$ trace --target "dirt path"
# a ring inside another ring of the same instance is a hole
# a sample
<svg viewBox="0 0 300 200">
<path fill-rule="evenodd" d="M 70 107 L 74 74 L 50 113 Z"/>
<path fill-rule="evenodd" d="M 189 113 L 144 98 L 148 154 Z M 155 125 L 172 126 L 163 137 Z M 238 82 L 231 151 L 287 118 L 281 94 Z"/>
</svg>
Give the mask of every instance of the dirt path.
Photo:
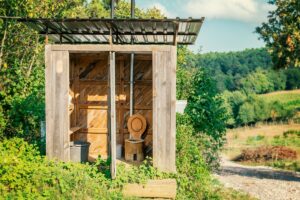
<svg viewBox="0 0 300 200">
<path fill-rule="evenodd" d="M 226 187 L 228 187 L 243 191 L 250 194 L 250 195 L 259 199 L 266 200 L 300 200 L 300 173 L 295 173 L 273 169 L 269 167 L 259 166 L 245 166 L 232 162 L 223 157 L 221 165 L 221 171 L 215 175 Z"/>
</svg>

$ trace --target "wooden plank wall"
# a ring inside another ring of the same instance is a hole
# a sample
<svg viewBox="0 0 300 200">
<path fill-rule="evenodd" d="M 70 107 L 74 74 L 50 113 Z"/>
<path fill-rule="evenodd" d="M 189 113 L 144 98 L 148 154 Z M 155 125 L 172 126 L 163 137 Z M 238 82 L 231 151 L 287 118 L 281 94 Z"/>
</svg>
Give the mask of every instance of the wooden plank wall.
<svg viewBox="0 0 300 200">
<path fill-rule="evenodd" d="M 103 158 L 107 158 L 108 154 L 108 115 L 108 62 L 108 53 L 94 53 L 86 54 L 82 53 L 71 54 L 70 69 L 70 93 L 73 99 L 71 103 L 74 108 L 71 114 L 71 127 L 82 127 L 82 129 L 73 135 L 72 140 L 83 140 L 91 143 L 89 157 L 92 162 L 99 154 Z M 135 55 L 135 64 L 134 75 L 135 79 L 134 94 L 134 112 L 141 114 L 146 118 L 148 126 L 144 135 L 146 146 L 152 145 L 152 66 L 152 54 Z M 124 140 L 130 137 L 127 127 L 127 121 L 129 117 L 129 94 L 130 54 L 120 54 L 116 53 L 116 97 L 117 131 L 117 144 L 124 144 Z M 87 71 L 90 71 L 85 76 L 81 76 Z M 95 63 L 94 67 L 88 67 L 94 64 Z"/>
<path fill-rule="evenodd" d="M 72 103 L 74 106 L 71 116 L 71 127 L 81 127 L 80 131 L 72 135 L 72 140 L 78 140 L 87 141 L 91 143 L 89 156 L 89 160 L 92 161 L 100 155 L 104 158 L 106 158 L 108 154 L 108 111 L 108 71 L 109 67 L 108 53 L 94 53 L 92 54 L 71 54 L 70 79 L 70 92 L 72 96 Z"/>
<path fill-rule="evenodd" d="M 176 76 L 176 47 L 171 47 L 171 51 L 154 51 L 153 54 L 153 122 L 153 160 L 154 166 L 158 168 L 163 171 L 170 171 L 175 172 L 176 170 L 175 164 L 176 144 Z"/>
<path fill-rule="evenodd" d="M 90 154 L 94 156 L 101 155 L 107 155 L 107 128 L 108 106 L 107 102 L 108 88 L 108 52 L 104 53 L 82 54 L 71 54 L 72 59 L 69 59 L 69 49 L 65 46 L 62 51 L 49 45 L 46 48 L 46 127 L 47 131 L 46 144 L 47 156 L 51 158 L 56 158 L 67 161 L 69 160 L 69 128 L 76 126 L 82 126 L 82 129 L 74 135 L 72 139 L 79 140 L 84 140 L 92 142 Z M 135 111 L 142 114 L 146 117 L 148 125 L 146 140 L 146 144 L 151 145 L 153 137 L 153 158 L 154 166 L 164 171 L 175 171 L 175 161 L 176 117 L 175 113 L 176 99 L 176 47 L 169 46 L 162 48 L 152 48 L 152 59 L 151 54 L 136 56 L 135 66 L 139 66 L 135 70 Z M 130 53 L 116 56 L 117 64 L 116 68 L 117 132 L 117 142 L 122 144 L 128 136 L 127 123 L 129 108 L 129 60 L 126 56 Z M 120 95 L 126 95 L 125 100 L 119 99 Z M 69 107 L 69 95 L 73 97 Z M 89 66 L 96 61 L 96 67 Z M 73 111 L 72 112 L 69 119 L 69 108 Z M 71 65 L 69 74 L 69 61 Z"/>
<path fill-rule="evenodd" d="M 69 144 L 70 141 L 69 136 L 69 116 L 68 105 L 69 83 L 69 55 L 68 51 L 50 51 L 49 47 L 46 47 L 45 58 L 46 56 L 46 68 L 45 72 L 46 82 L 46 150 L 48 158 L 57 158 L 64 161 L 69 161 L 70 157 Z"/>
</svg>

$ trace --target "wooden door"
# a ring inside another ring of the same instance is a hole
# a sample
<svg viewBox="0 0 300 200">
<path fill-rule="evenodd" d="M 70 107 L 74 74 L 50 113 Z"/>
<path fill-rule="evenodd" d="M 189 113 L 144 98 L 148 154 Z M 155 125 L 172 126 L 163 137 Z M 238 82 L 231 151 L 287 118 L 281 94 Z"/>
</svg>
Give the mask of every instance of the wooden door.
<svg viewBox="0 0 300 200">
<path fill-rule="evenodd" d="M 176 47 L 170 47 L 170 51 L 154 51 L 153 54 L 153 160 L 154 166 L 158 168 L 163 171 L 176 171 L 175 163 L 176 145 Z"/>
</svg>

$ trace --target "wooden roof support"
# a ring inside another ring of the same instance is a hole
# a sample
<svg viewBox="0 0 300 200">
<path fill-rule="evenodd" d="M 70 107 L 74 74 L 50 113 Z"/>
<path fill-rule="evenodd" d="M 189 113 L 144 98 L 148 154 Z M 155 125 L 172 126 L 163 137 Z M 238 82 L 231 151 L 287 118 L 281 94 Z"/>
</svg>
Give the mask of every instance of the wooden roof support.
<svg viewBox="0 0 300 200">
<path fill-rule="evenodd" d="M 116 74 L 115 73 L 115 52 L 110 52 L 109 55 L 109 62 L 110 60 L 109 67 L 109 92 L 110 96 L 109 103 L 110 122 L 109 126 L 110 134 L 110 147 L 111 165 L 111 178 L 114 179 L 116 178 L 116 106 L 115 87 L 115 83 L 116 85 L 115 78 Z"/>
<path fill-rule="evenodd" d="M 174 22 L 174 31 L 175 29 L 174 33 L 173 44 L 175 46 L 177 46 L 178 37 L 178 33 L 179 25 L 178 23 Z"/>
</svg>

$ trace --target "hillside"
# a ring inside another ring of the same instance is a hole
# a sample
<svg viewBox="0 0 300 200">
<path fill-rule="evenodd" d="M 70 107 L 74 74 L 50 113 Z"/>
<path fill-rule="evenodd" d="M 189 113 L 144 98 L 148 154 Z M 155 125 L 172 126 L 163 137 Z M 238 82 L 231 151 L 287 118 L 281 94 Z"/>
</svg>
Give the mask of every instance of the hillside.
<svg viewBox="0 0 300 200">
<path fill-rule="evenodd" d="M 289 109 L 300 109 L 300 90 L 290 90 L 286 91 L 278 91 L 265 94 L 259 96 L 262 98 L 267 102 L 269 103 L 276 102 L 276 101 L 281 103 Z"/>
<path fill-rule="evenodd" d="M 257 79 L 257 84 L 251 87 L 257 87 L 256 85 L 260 83 L 265 84 L 263 90 L 259 90 L 255 93 L 265 93 L 280 90 L 288 90 L 300 88 L 300 84 L 298 80 L 300 79 L 300 69 L 296 68 L 292 68 L 283 70 L 274 70 L 271 58 L 269 54 L 265 48 L 259 48 L 257 49 L 247 49 L 243 51 L 219 53 L 219 52 L 206 53 L 202 54 L 189 54 L 187 62 L 187 67 L 203 68 L 208 70 L 215 79 L 218 88 L 220 92 L 225 90 L 232 91 L 239 90 L 249 86 L 248 79 L 255 83 Z"/>
</svg>

